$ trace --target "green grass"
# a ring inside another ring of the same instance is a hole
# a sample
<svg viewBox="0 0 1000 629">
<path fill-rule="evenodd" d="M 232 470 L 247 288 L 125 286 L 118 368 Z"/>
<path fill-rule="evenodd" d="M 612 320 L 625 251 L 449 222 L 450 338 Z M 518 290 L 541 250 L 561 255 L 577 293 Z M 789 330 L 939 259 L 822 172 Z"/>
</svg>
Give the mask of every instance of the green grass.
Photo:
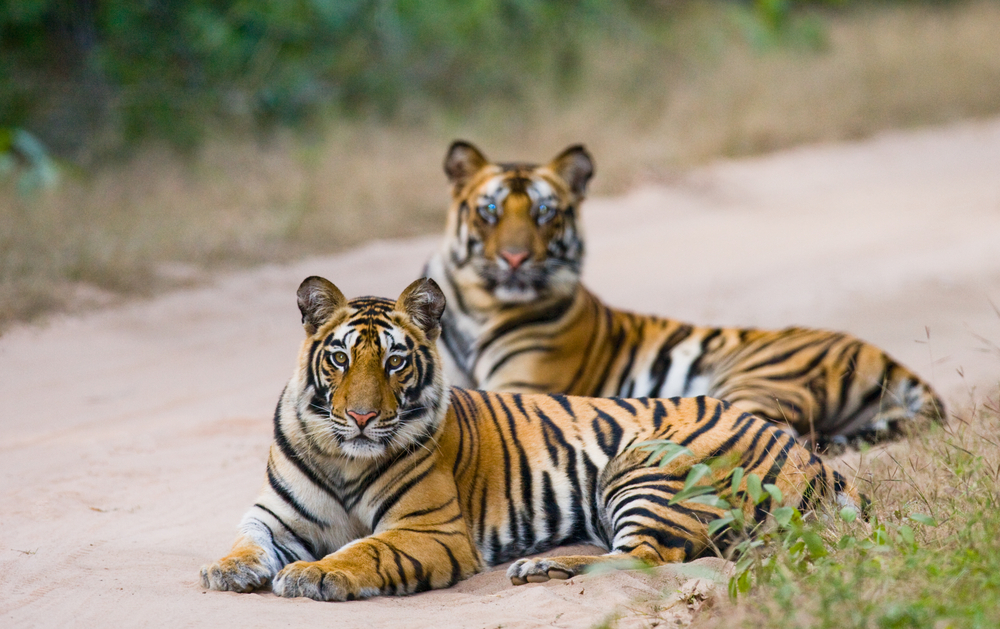
<svg viewBox="0 0 1000 629">
<path fill-rule="evenodd" d="M 715 615 L 703 615 L 693 626 L 704 627 L 763 627 L 891 629 L 898 628 L 990 628 L 1000 626 L 1000 440 L 1000 410 L 997 395 L 954 416 L 947 426 L 863 454 L 844 457 L 842 469 L 855 467 L 859 486 L 873 498 L 872 521 L 847 523 L 834 517 L 813 526 L 825 542 L 822 550 L 811 555 L 787 548 L 776 533 L 749 556 L 752 564 L 746 572 L 752 587 Z"/>
</svg>

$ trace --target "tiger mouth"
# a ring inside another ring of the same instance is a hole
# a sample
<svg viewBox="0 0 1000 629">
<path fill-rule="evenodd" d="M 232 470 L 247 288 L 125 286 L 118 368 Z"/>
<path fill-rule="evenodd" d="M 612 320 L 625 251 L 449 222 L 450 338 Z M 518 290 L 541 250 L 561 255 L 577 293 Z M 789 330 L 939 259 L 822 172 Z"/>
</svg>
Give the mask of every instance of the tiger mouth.
<svg viewBox="0 0 1000 629">
<path fill-rule="evenodd" d="M 511 291 L 538 291 L 544 289 L 548 281 L 548 276 L 544 269 L 536 268 L 525 268 L 513 270 L 488 267 L 480 274 L 490 290 L 505 289 Z"/>
</svg>

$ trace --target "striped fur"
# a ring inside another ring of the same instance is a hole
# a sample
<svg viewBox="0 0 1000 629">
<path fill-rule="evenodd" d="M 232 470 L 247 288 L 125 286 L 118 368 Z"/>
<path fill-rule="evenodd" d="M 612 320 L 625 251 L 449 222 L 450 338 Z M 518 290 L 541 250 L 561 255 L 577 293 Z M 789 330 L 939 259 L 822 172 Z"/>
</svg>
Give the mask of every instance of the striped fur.
<svg viewBox="0 0 1000 629">
<path fill-rule="evenodd" d="M 682 487 L 689 467 L 698 461 L 722 461 L 710 479 L 724 498 L 743 507 L 748 521 L 761 521 L 775 505 L 768 500 L 756 507 L 746 500 L 746 479 L 733 496 L 725 476 L 736 464 L 781 488 L 785 502 L 809 511 L 823 498 L 857 506 L 861 500 L 853 486 L 782 430 L 724 402 L 704 397 L 689 399 L 606 399 L 473 391 L 445 387 L 435 342 L 445 301 L 432 280 L 418 280 L 395 302 L 374 298 L 347 300 L 327 281 L 309 277 L 298 293 L 308 336 L 301 349 L 299 365 L 278 402 L 264 488 L 242 522 L 232 553 L 201 570 L 201 584 L 210 589 L 249 591 L 270 585 L 277 595 L 343 600 L 447 587 L 487 566 L 573 542 L 589 542 L 609 549 L 608 555 L 520 559 L 507 572 L 513 584 L 573 576 L 592 565 L 632 560 L 653 565 L 690 559 L 710 546 L 706 524 L 721 515 L 719 509 L 696 503 L 667 504 Z M 663 467 L 649 466 L 646 453 L 628 446 L 650 439 L 671 439 L 694 452 Z M 728 536 L 723 530 L 715 541 L 722 545 Z"/>
<path fill-rule="evenodd" d="M 830 442 L 873 441 L 893 437 L 906 427 L 940 419 L 944 406 L 929 385 L 876 347 L 845 333 L 793 327 L 778 331 L 697 326 L 665 318 L 633 314 L 608 307 L 580 283 L 584 244 L 577 216 L 594 166 L 583 147 L 571 147 L 546 166 L 491 163 L 469 143 L 455 142 L 444 165 L 453 186 L 453 199 L 443 246 L 429 262 L 425 274 L 439 282 L 448 300 L 441 343 L 445 368 L 455 385 L 492 390 L 593 396 L 654 397 L 708 395 L 725 400 L 824 446 Z"/>
</svg>

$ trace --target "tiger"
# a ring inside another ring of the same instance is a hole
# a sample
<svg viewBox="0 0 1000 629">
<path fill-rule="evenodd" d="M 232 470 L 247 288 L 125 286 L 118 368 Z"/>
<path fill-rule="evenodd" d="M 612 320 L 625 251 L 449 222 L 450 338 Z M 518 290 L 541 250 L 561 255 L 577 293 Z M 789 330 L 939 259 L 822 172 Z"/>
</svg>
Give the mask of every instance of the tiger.
<svg viewBox="0 0 1000 629">
<path fill-rule="evenodd" d="M 254 504 L 244 516 L 230 553 L 199 571 L 205 589 L 247 592 L 268 587 L 278 596 L 340 601 L 383 595 L 403 595 L 450 586 L 490 566 L 516 559 L 505 573 L 513 585 L 569 578 L 595 566 L 657 565 L 691 559 L 734 531 L 708 532 L 707 525 L 723 513 L 721 505 L 682 501 L 672 504 L 694 463 L 721 462 L 703 482 L 717 485 L 718 496 L 743 513 L 746 523 L 763 522 L 776 507 L 796 505 L 808 515 L 831 503 L 857 511 L 866 507 L 854 484 L 777 427 L 723 401 L 708 398 L 626 399 L 479 391 L 448 387 L 437 347 L 446 298 L 434 280 L 423 278 L 410 284 L 396 300 L 364 296 L 348 300 L 330 281 L 314 276 L 303 281 L 296 295 L 306 333 L 296 366 L 276 405 L 265 482 Z M 569 543 L 594 543 L 609 552 L 594 556 L 524 557 Z M 687 449 L 677 459 L 657 462 L 639 445 L 669 441 Z M 752 473 L 781 491 L 757 504 L 747 498 Z M 727 476 L 736 465 L 747 471 L 743 477 Z"/>
<path fill-rule="evenodd" d="M 443 242 L 427 263 L 423 274 L 437 281 L 448 299 L 440 342 L 446 370 L 456 386 L 502 391 L 608 397 L 686 397 L 704 395 L 719 398 L 792 431 L 811 446 L 831 451 L 896 437 L 912 426 L 928 426 L 945 417 L 942 401 L 925 381 L 876 347 L 847 333 L 795 327 L 778 330 L 703 326 L 661 317 L 638 314 L 610 307 L 580 282 L 585 245 L 578 214 L 595 167 L 591 156 L 582 145 L 570 146 L 545 165 L 491 162 L 476 146 L 464 141 L 454 141 L 443 162 L 452 196 Z"/>
</svg>

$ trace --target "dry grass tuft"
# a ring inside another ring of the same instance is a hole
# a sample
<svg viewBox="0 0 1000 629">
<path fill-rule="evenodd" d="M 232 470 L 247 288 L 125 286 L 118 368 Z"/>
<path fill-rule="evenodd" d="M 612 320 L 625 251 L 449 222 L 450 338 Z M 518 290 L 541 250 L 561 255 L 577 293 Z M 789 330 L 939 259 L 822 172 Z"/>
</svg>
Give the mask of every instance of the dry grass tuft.
<svg viewBox="0 0 1000 629">
<path fill-rule="evenodd" d="M 329 121 L 326 129 L 310 137 L 284 132 L 262 141 L 224 137 L 211 138 L 197 154 L 184 156 L 152 146 L 133 158 L 86 175 L 67 173 L 58 189 L 27 199 L 9 183 L 0 190 L 0 327 L 72 304 L 105 303 L 116 295 L 148 292 L 198 280 L 203 269 L 224 264 L 245 264 L 338 250 L 367 239 L 434 232 L 441 228 L 448 196 L 440 163 L 448 143 L 457 136 L 472 140 L 498 159 L 547 160 L 568 144 L 584 141 L 597 158 L 596 194 L 618 193 L 639 182 L 669 180 L 677 170 L 718 157 L 751 154 L 804 143 L 861 137 L 886 128 L 932 124 L 1000 112 L 1000 4 L 983 0 L 940 7 L 900 4 L 826 15 L 827 41 L 820 51 L 796 46 L 760 51 L 746 43 L 728 3 L 693 2 L 685 6 L 662 41 L 595 42 L 585 61 L 583 77 L 572 93 L 557 89 L 558 80 L 539 80 L 532 99 L 516 107 L 488 104 L 462 121 L 415 107 L 394 123 Z"/>
</svg>

